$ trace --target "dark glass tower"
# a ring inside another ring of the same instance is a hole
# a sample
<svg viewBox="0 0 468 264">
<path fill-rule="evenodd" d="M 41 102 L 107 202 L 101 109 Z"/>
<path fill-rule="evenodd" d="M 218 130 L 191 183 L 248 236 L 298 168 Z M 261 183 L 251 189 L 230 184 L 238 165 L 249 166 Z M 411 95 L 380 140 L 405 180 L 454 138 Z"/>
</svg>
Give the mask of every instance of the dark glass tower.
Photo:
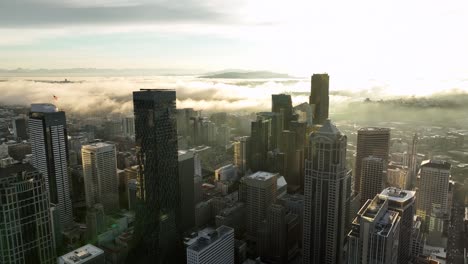
<svg viewBox="0 0 468 264">
<path fill-rule="evenodd" d="M 176 125 L 176 94 L 175 90 L 143 89 L 133 93 L 135 121 L 135 136 L 137 148 L 137 156 L 139 165 L 138 172 L 139 189 L 138 194 L 138 204 L 136 212 L 135 241 L 134 247 L 128 263 L 179 263 L 178 255 L 183 259 L 180 248 L 180 198 L 178 168 L 177 130 Z"/>
<path fill-rule="evenodd" d="M 329 115 L 329 74 L 314 74 L 311 78 L 311 89 L 310 102 L 309 102 L 313 109 L 313 124 L 321 124 L 328 119 Z"/>
<path fill-rule="evenodd" d="M 289 129 L 289 126 L 290 122 L 294 120 L 292 102 L 291 97 L 290 95 L 282 94 L 272 94 L 272 112 L 277 113 L 283 113 L 283 129 L 285 130 Z"/>
</svg>

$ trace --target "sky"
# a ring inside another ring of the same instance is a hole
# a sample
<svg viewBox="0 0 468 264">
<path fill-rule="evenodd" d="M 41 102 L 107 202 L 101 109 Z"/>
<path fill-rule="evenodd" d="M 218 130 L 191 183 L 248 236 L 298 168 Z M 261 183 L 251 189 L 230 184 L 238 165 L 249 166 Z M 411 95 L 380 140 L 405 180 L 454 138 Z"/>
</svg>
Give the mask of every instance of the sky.
<svg viewBox="0 0 468 264">
<path fill-rule="evenodd" d="M 400 74 L 417 76 L 440 75 L 450 77 L 468 73 L 468 3 L 462 0 L 446 1 L 373 1 L 315 1 L 239 0 L 235 1 L 221 0 L 50 0 L 16 0 L 0 2 L 0 68 L 71 68 L 75 67 L 106 68 L 184 68 L 214 70 L 233 68 L 273 70 L 306 75 L 316 71 L 340 74 L 348 72 L 373 76 L 385 76 Z"/>
</svg>

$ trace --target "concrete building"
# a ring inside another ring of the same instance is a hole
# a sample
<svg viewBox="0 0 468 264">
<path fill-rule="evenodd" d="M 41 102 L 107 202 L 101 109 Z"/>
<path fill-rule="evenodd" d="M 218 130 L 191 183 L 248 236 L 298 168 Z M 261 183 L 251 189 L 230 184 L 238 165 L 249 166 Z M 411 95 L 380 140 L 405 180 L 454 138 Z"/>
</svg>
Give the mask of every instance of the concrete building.
<svg viewBox="0 0 468 264">
<path fill-rule="evenodd" d="M 57 259 L 57 264 L 105 264 L 105 256 L 103 250 L 90 244 L 84 246 L 70 252 L 62 256 Z"/>
<path fill-rule="evenodd" d="M 112 144 L 102 142 L 98 142 L 88 145 L 84 145 L 81 149 L 83 166 L 83 174 L 86 198 L 86 203 L 88 208 L 94 207 L 93 205 L 98 203 L 102 205 L 106 214 L 118 211 L 119 205 L 118 179 L 117 174 L 116 147 Z"/>
<path fill-rule="evenodd" d="M 67 132 L 65 112 L 59 111 L 53 104 L 32 104 L 29 116 L 29 127 L 32 155 L 32 164 L 44 176 L 46 189 L 49 194 L 49 202 L 54 204 L 60 215 L 60 223 L 62 228 L 73 225 L 72 201 L 70 195 L 68 168 L 68 157 Z"/>
<path fill-rule="evenodd" d="M 267 208 L 276 201 L 277 181 L 278 174 L 260 171 L 244 177 L 241 183 L 240 190 L 245 196 L 245 202 L 247 211 L 246 214 L 246 229 L 250 239 L 255 241 L 257 237 L 257 232 L 264 219 L 266 218 Z"/>
<path fill-rule="evenodd" d="M 226 264 L 234 264 L 235 257 L 234 250 L 234 229 L 226 226 L 219 226 L 216 230 L 210 229 L 204 229 L 198 233 L 198 237 L 194 238 L 195 242 L 191 243 L 186 249 L 187 257 L 187 264 L 217 264 L 221 263 Z"/>
<path fill-rule="evenodd" d="M 267 155 L 270 147 L 271 133 L 271 126 L 272 124 L 270 119 L 259 119 L 251 123 L 251 129 L 250 150 L 249 159 L 250 169 L 254 172 L 264 170 L 266 169 L 266 165 Z"/>
<path fill-rule="evenodd" d="M 400 219 L 400 228 L 398 250 L 398 258 L 397 263 L 402 264 L 406 264 L 411 258 L 411 245 L 413 229 L 413 221 L 415 213 L 415 204 L 416 192 L 414 191 L 400 189 L 394 188 L 386 188 L 378 195 L 380 199 L 384 200 L 388 200 L 388 208 L 399 213 Z"/>
<path fill-rule="evenodd" d="M 313 124 L 321 124 L 327 120 L 329 116 L 329 75 L 325 73 L 326 74 L 313 74 L 311 78 L 311 92 L 310 96 L 309 103 L 312 107 L 313 111 Z"/>
<path fill-rule="evenodd" d="M 21 117 L 21 116 L 13 119 L 12 122 L 13 136 L 14 134 L 15 139 L 20 140 L 28 140 L 29 138 L 27 128 L 27 121 L 25 117 Z"/>
<path fill-rule="evenodd" d="M 181 194 L 181 206 L 180 210 L 181 216 L 181 224 L 180 222 L 182 232 L 191 228 L 195 226 L 195 207 L 196 203 L 195 198 L 195 186 L 196 176 L 201 174 L 201 171 L 195 170 L 200 167 L 196 165 L 200 163 L 197 153 L 193 151 L 179 150 L 178 154 L 179 172 L 179 179 Z"/>
<path fill-rule="evenodd" d="M 356 155 L 354 175 L 354 185 L 355 191 L 359 192 L 361 191 L 362 175 L 362 160 L 367 157 L 372 156 L 382 159 L 385 166 L 384 169 L 385 171 L 388 161 L 389 152 L 390 136 L 390 128 L 365 127 L 358 130 L 357 140 Z"/>
<path fill-rule="evenodd" d="M 345 232 L 347 224 L 349 221 L 349 207 L 351 191 L 351 177 L 346 165 L 346 155 L 347 137 L 339 131 L 336 127 L 330 120 L 326 120 L 318 130 L 310 135 L 309 146 L 309 151 L 305 165 L 306 169 L 305 178 L 304 200 L 303 247 L 303 263 L 306 264 L 340 264 L 345 262 L 344 248 L 345 246 Z"/>
<path fill-rule="evenodd" d="M 367 200 L 372 199 L 375 195 L 380 193 L 384 187 L 385 177 L 384 168 L 385 164 L 383 159 L 374 156 L 370 156 L 362 159 L 361 172 L 361 188 L 360 192 L 361 196 L 361 204 L 364 204 Z"/>
<path fill-rule="evenodd" d="M 348 236 L 349 240 L 348 245 L 348 264 L 359 264 L 363 263 L 376 264 L 390 264 L 397 263 L 400 228 L 400 218 L 399 213 L 388 208 L 389 201 L 385 199 L 380 199 L 377 194 L 373 199 L 367 201 L 358 213 L 357 217 L 352 221 L 352 229 Z"/>
<path fill-rule="evenodd" d="M 443 215 L 449 215 L 448 204 L 448 199 L 450 175 L 451 164 L 445 161 L 433 160 L 427 160 L 422 162 L 417 180 L 417 200 L 416 214 L 422 218 L 426 227 L 434 205 L 440 205 L 440 213 Z"/>
<path fill-rule="evenodd" d="M 50 213 L 49 212 L 49 202 L 44 179 L 40 173 L 29 164 L 15 164 L 0 167 L 0 236 L 1 240 L 0 245 L 0 263 L 18 263 L 22 264 L 33 263 L 39 263 L 54 264 L 56 257 L 55 246 Z"/>
<path fill-rule="evenodd" d="M 233 164 L 230 164 L 223 166 L 215 170 L 215 181 L 237 181 L 238 179 L 238 167 Z"/>
</svg>

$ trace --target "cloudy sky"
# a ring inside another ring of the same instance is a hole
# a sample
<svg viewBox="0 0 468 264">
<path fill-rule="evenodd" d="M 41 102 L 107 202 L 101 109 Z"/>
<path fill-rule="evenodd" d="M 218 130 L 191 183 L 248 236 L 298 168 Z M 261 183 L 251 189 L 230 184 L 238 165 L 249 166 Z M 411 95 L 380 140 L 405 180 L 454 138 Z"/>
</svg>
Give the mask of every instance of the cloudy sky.
<svg viewBox="0 0 468 264">
<path fill-rule="evenodd" d="M 403 78 L 450 79 L 468 77 L 468 5 L 465 0 L 438 1 L 426 0 L 359 1 L 259 0 L 171 0 L 6 0 L 0 2 L 0 68 L 66 68 L 79 67 L 102 68 L 170 68 L 212 70 L 231 68 L 273 70 L 306 76 L 313 72 L 327 72 L 343 80 L 349 80 L 353 77 L 376 78 L 384 81 L 399 76 Z"/>
</svg>

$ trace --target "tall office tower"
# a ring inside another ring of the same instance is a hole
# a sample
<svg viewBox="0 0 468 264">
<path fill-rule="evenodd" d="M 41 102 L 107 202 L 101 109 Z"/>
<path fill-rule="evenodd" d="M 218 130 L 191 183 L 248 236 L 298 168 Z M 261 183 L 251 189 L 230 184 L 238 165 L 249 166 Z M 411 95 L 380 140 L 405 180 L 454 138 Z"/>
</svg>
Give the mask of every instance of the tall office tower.
<svg viewBox="0 0 468 264">
<path fill-rule="evenodd" d="M 238 168 L 239 174 L 244 175 L 248 169 L 248 162 L 249 158 L 248 157 L 249 151 L 250 137 L 248 136 L 244 136 L 239 138 L 237 142 L 234 143 L 234 163 Z"/>
<path fill-rule="evenodd" d="M 250 169 L 254 172 L 266 169 L 266 164 L 267 154 L 269 149 L 271 132 L 271 119 L 260 119 L 252 122 L 251 124 L 250 155 Z"/>
<path fill-rule="evenodd" d="M 311 93 L 309 102 L 313 109 L 313 124 L 321 124 L 327 120 L 329 116 L 329 74 L 313 74 L 311 78 Z"/>
<path fill-rule="evenodd" d="M 197 160 L 199 163 L 198 157 L 195 151 L 190 151 L 180 150 L 178 153 L 179 175 L 179 179 L 181 194 L 181 218 L 180 227 L 182 232 L 194 227 L 195 225 L 195 183 L 196 169 L 195 171 Z"/>
<path fill-rule="evenodd" d="M 290 189 L 299 190 L 301 186 L 301 172 L 300 174 L 301 164 L 300 160 L 301 158 L 301 152 L 297 149 L 296 142 L 296 134 L 293 132 L 285 129 L 282 133 L 282 139 L 280 149 L 285 155 L 285 159 L 284 177 L 285 177 Z"/>
<path fill-rule="evenodd" d="M 352 223 L 352 229 L 348 236 L 348 264 L 355 264 L 368 263 L 377 264 L 390 264 L 397 263 L 401 219 L 398 212 L 390 209 L 388 205 L 389 201 L 385 199 L 380 199 L 377 194 L 372 200 L 369 199 L 360 210 L 357 216 Z"/>
<path fill-rule="evenodd" d="M 251 240 L 256 240 L 258 229 L 266 216 L 267 208 L 276 201 L 276 197 L 277 177 L 279 177 L 278 173 L 273 173 L 258 171 L 256 173 L 243 177 L 240 188 L 245 198 L 243 198 L 245 201 L 247 210 L 246 223 L 247 234 Z"/>
<path fill-rule="evenodd" d="M 182 255 L 179 250 L 180 245 L 180 190 L 179 185 L 178 162 L 177 132 L 175 114 L 176 92 L 172 90 L 154 89 L 142 89 L 133 93 L 135 120 L 135 129 L 137 149 L 139 189 L 138 193 L 140 204 L 136 211 L 136 219 L 135 234 L 136 246 L 129 256 L 137 263 L 146 263 L 150 260 L 154 263 L 173 263 Z"/>
<path fill-rule="evenodd" d="M 349 221 L 349 206 L 351 191 L 351 177 L 349 172 L 346 167 L 346 155 L 347 137 L 339 131 L 336 127 L 330 120 L 326 120 L 321 128 L 317 131 L 311 134 L 309 144 L 309 152 L 305 164 L 306 171 L 305 176 L 304 203 L 303 236 L 303 264 L 328 264 L 335 263 L 339 264 L 344 263 L 345 232 L 347 224 Z"/>
<path fill-rule="evenodd" d="M 298 215 L 288 212 L 284 206 L 276 204 L 273 204 L 268 208 L 267 213 L 266 220 L 259 230 L 259 251 L 262 261 L 266 261 L 268 263 L 290 263 L 299 252 L 299 220 Z"/>
<path fill-rule="evenodd" d="M 269 119 L 271 123 L 270 125 L 271 127 L 269 145 L 269 150 L 273 150 L 279 148 L 281 144 L 281 134 L 283 130 L 283 125 L 284 119 L 283 114 L 274 112 L 260 112 L 258 113 L 257 114 L 257 120 L 264 120 Z"/>
<path fill-rule="evenodd" d="M 53 104 L 32 104 L 29 116 L 29 128 L 32 153 L 32 163 L 44 177 L 46 188 L 49 194 L 49 202 L 55 206 L 59 213 L 61 226 L 66 227 L 73 224 L 72 201 L 71 202 L 68 172 L 68 157 L 67 134 L 65 112 L 59 111 Z"/>
<path fill-rule="evenodd" d="M 411 187 L 415 187 L 416 185 L 417 174 L 418 164 L 419 166 L 417 159 L 417 151 L 418 135 L 416 132 L 413 137 L 411 148 L 409 152 L 408 159 L 407 164 L 408 162 L 408 172 L 410 180 Z"/>
<path fill-rule="evenodd" d="M 410 189 L 411 185 L 411 181 L 408 169 L 408 167 L 400 165 L 390 164 L 389 164 L 387 168 L 387 182 L 388 186 L 403 189 Z"/>
<path fill-rule="evenodd" d="M 234 251 L 234 229 L 226 226 L 221 226 L 215 230 L 209 229 L 202 230 L 194 240 L 194 242 L 188 241 L 189 245 L 186 250 L 187 256 L 186 263 L 189 264 L 219 264 L 217 263 L 234 264 L 234 258 L 235 260 Z"/>
<path fill-rule="evenodd" d="M 388 208 L 399 213 L 400 219 L 400 228 L 398 248 L 398 259 L 397 263 L 402 264 L 407 264 L 411 257 L 411 245 L 413 229 L 413 221 L 415 213 L 415 204 L 416 192 L 412 191 L 389 187 L 385 189 L 378 195 L 380 200 L 388 200 Z"/>
<path fill-rule="evenodd" d="M 96 204 L 102 204 L 105 213 L 108 214 L 118 211 L 119 207 L 119 202 L 118 181 L 117 172 L 116 149 L 115 145 L 103 142 L 99 142 L 88 145 L 84 145 L 81 149 L 83 166 L 83 175 L 85 188 L 86 204 L 88 208 L 92 208 Z"/>
<path fill-rule="evenodd" d="M 129 116 L 122 118 L 122 128 L 123 134 L 125 137 L 129 137 L 131 138 L 135 136 L 135 126 L 134 121 L 135 121 L 133 116 Z"/>
<path fill-rule="evenodd" d="M 440 205 L 441 214 L 448 214 L 448 198 L 450 174 L 451 164 L 445 161 L 433 160 L 427 160 L 422 162 L 418 176 L 416 207 L 416 214 L 421 217 L 426 226 L 432 211 L 433 205 Z"/>
<path fill-rule="evenodd" d="M 12 125 L 14 137 L 17 139 L 26 140 L 29 138 L 27 132 L 27 123 L 26 118 L 22 117 L 17 117 L 12 120 Z"/>
<path fill-rule="evenodd" d="M 184 136 L 190 136 L 191 132 L 190 127 L 190 122 L 191 118 L 195 118 L 197 116 L 197 112 L 192 109 L 194 108 L 185 108 L 183 109 L 178 109 L 176 110 L 176 114 L 177 126 L 178 134 Z"/>
<path fill-rule="evenodd" d="M 293 109 L 292 104 L 291 95 L 283 94 L 272 94 L 272 112 L 277 113 L 283 113 L 283 129 L 287 130 L 289 127 L 290 122 L 294 120 L 293 114 Z"/>
<path fill-rule="evenodd" d="M 384 171 L 386 168 L 388 161 L 390 138 L 390 128 L 384 128 L 368 127 L 366 128 L 362 128 L 358 130 L 356 155 L 354 175 L 354 185 L 356 193 L 361 191 L 362 160 L 368 156 L 372 156 L 380 158 L 384 161 Z"/>
<path fill-rule="evenodd" d="M 373 156 L 369 156 L 362 159 L 361 172 L 361 204 L 364 204 L 367 200 L 372 199 L 375 195 L 379 193 L 383 190 L 384 186 L 384 160 Z"/>
<path fill-rule="evenodd" d="M 29 164 L 14 164 L 0 167 L 0 210 L 0 235 L 1 239 L 0 246 L 0 263 L 46 263 L 51 264 L 56 263 L 56 254 L 49 210 L 48 194 L 45 186 L 45 182 L 41 174 Z"/>
</svg>

